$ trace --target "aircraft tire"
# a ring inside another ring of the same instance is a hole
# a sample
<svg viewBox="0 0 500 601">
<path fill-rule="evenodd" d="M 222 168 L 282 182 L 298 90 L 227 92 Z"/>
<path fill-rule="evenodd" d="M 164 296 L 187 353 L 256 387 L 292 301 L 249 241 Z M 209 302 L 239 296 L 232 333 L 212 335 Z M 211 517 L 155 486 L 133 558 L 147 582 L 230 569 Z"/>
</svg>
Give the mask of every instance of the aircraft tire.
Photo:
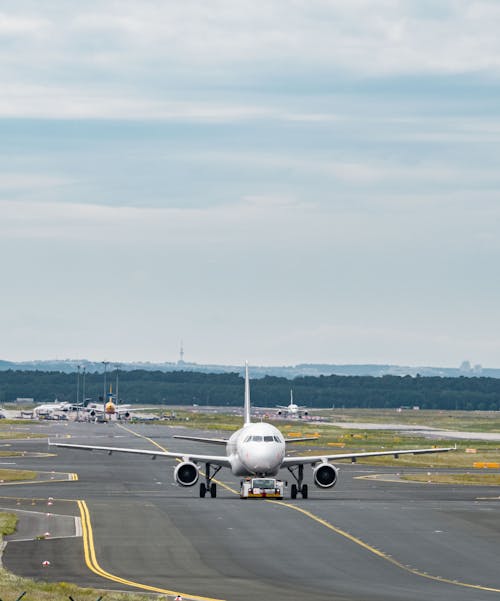
<svg viewBox="0 0 500 601">
<path fill-rule="evenodd" d="M 306 484 L 305 483 L 302 487 L 302 491 L 301 491 L 303 500 L 308 498 L 308 485 Z"/>
<path fill-rule="evenodd" d="M 210 487 L 210 492 L 211 498 L 216 498 L 217 494 L 217 487 L 215 483 L 212 483 Z"/>
<path fill-rule="evenodd" d="M 204 498 L 206 494 L 207 490 L 206 484 L 202 482 L 201 484 L 200 482 L 200 498 Z"/>
<path fill-rule="evenodd" d="M 296 499 L 297 495 L 297 485 L 292 483 L 290 492 L 291 498 L 292 499 Z"/>
</svg>

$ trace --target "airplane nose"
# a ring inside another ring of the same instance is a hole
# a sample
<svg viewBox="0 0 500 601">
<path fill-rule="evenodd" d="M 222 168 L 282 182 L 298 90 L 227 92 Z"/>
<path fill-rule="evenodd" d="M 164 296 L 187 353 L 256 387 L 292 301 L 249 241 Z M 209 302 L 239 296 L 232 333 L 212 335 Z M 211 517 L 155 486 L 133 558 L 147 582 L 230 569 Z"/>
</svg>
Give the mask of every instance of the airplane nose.
<svg viewBox="0 0 500 601">
<path fill-rule="evenodd" d="M 264 472 L 272 468 L 272 458 L 267 450 L 262 448 L 262 445 L 257 444 L 252 447 L 254 448 L 248 450 L 245 458 L 247 463 L 247 467 L 252 471 L 257 472 Z"/>
</svg>

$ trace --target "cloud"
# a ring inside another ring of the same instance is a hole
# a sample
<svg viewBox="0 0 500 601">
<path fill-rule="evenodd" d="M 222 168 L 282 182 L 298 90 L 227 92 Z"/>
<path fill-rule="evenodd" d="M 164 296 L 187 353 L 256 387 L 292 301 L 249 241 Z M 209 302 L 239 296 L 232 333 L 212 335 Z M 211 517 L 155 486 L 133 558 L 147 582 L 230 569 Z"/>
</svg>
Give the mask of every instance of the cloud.
<svg viewBox="0 0 500 601">
<path fill-rule="evenodd" d="M 500 9 L 496 1 L 442 1 L 437 8 L 428 2 L 422 9 L 418 0 L 402 2 L 394 0 L 346 0 L 339 2 L 270 0 L 265 6 L 247 1 L 216 0 L 208 6 L 200 0 L 171 3 L 154 0 L 114 2 L 110 0 L 73 5 L 57 0 L 49 6 L 25 0 L 7 2 L 0 16 L 0 33 L 8 42 L 0 52 L 0 75 L 4 86 L 0 115 L 57 118 L 176 118 L 216 120 L 277 116 L 277 108 L 298 122 L 335 120 L 335 111 L 287 109 L 286 102 L 272 108 L 267 97 L 258 104 L 245 102 L 246 92 L 275 87 L 286 93 L 287 88 L 308 89 L 318 96 L 345 82 L 387 77 L 482 74 L 497 77 L 500 70 L 500 40 L 496 30 Z M 209 98 L 209 91 L 222 94 L 223 90 L 238 92 L 239 97 L 219 102 Z"/>
<path fill-rule="evenodd" d="M 48 19 L 41 17 L 37 18 L 33 17 L 25 16 L 10 15 L 4 12 L 0 12 L 0 39 L 16 36 L 30 37 L 38 35 L 46 35 L 50 27 L 50 22 Z"/>
</svg>

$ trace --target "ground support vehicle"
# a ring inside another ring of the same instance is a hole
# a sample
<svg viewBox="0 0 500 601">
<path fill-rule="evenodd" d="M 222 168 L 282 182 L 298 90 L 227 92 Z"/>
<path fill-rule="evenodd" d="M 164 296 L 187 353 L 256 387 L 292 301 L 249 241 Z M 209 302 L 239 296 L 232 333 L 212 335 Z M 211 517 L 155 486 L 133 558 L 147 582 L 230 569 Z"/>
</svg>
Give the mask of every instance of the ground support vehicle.
<svg viewBox="0 0 500 601">
<path fill-rule="evenodd" d="M 272 478 L 247 478 L 241 482 L 240 495 L 240 499 L 255 498 L 263 498 L 282 499 L 284 495 L 284 485 L 283 481 Z"/>
</svg>

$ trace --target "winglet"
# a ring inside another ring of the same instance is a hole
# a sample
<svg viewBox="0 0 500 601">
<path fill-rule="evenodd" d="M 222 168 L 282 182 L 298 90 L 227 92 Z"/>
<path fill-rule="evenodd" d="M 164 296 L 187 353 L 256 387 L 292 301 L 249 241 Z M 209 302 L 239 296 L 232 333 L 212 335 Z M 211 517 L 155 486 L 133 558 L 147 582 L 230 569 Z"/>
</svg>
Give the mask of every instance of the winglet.
<svg viewBox="0 0 500 601">
<path fill-rule="evenodd" d="M 246 361 L 245 366 L 245 387 L 244 410 L 244 425 L 247 425 L 251 423 L 250 398 L 250 390 L 248 370 L 248 361 Z"/>
</svg>

